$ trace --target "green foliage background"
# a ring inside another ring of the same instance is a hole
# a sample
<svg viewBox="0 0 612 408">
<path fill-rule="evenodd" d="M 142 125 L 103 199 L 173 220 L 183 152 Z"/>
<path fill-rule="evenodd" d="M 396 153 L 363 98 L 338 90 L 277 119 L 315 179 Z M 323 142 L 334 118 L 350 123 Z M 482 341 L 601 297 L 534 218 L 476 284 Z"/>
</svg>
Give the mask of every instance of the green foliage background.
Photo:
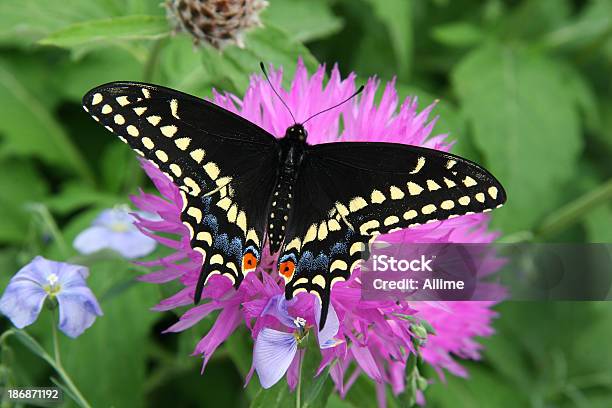
<svg viewBox="0 0 612 408">
<path fill-rule="evenodd" d="M 183 334 L 159 335 L 177 316 L 152 313 L 147 309 L 176 288 L 132 283 L 140 269 L 110 254 L 99 254 L 96 259 L 77 257 L 70 243 L 101 209 L 123 202 L 146 181 L 130 151 L 82 113 L 79 98 L 93 86 L 112 80 L 144 80 L 209 97 L 214 86 L 241 95 L 260 60 L 284 66 L 290 77 L 300 55 L 311 70 L 319 62 L 338 63 L 344 76 L 354 70 L 362 81 L 374 74 L 385 82 L 394 78 L 401 97 L 417 94 L 423 107 L 438 98 L 436 133 L 447 132 L 458 141 L 455 152 L 482 163 L 501 179 L 508 191 L 509 203 L 494 215 L 493 227 L 503 232 L 503 241 L 612 242 L 612 81 L 612 0 L 419 0 L 272 0 L 262 16 L 266 27 L 251 31 L 245 49 L 229 48 L 222 54 L 209 48 L 195 50 L 188 35 L 172 36 L 159 0 L 1 0 L 0 15 L 0 287 L 35 254 L 93 265 L 89 281 L 106 314 L 77 340 L 60 338 L 64 365 L 94 407 L 181 406 L 283 406 L 291 400 L 284 384 L 260 394 L 256 378 L 243 392 L 243 377 L 249 369 L 252 343 L 244 336 L 235 336 L 215 354 L 203 377 L 199 373 L 200 359 L 188 355 L 212 321 L 207 320 Z M 429 407 L 612 407 L 612 305 L 604 303 L 508 303 L 497 306 L 496 335 L 484 340 L 484 360 L 468 364 L 469 380 L 447 376 L 447 384 L 436 383 L 426 391 Z M 5 386 L 49 385 L 53 370 L 13 338 L 3 343 L 0 379 Z M 375 406 L 374 385 L 362 377 L 343 401 L 333 394 L 328 379 L 306 385 L 306 390 L 319 389 L 308 401 L 311 406 L 350 407 Z M 28 331 L 49 350 L 50 316 L 46 314 Z M 401 406 L 401 399 L 391 399 L 389 406 Z M 11 324 L 3 319 L 0 324 L 6 330 Z"/>
</svg>

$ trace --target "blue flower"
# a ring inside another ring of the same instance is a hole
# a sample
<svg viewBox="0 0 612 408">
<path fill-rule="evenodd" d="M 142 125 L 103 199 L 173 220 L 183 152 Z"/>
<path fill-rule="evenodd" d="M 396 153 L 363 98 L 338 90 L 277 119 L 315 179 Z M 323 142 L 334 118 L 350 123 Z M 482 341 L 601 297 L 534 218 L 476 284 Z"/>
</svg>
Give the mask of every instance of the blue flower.
<svg viewBox="0 0 612 408">
<path fill-rule="evenodd" d="M 304 340 L 308 331 L 307 322 L 303 317 L 291 317 L 288 312 L 288 304 L 283 295 L 277 295 L 272 297 L 264 308 L 262 315 L 271 315 L 275 317 L 286 327 L 293 330 L 289 332 L 281 331 L 265 327 L 259 332 L 255 344 L 253 356 L 253 364 L 263 388 L 269 388 L 278 382 L 285 374 L 291 365 L 296 363 L 295 359 L 300 358 L 297 354 L 298 347 Z M 323 330 L 318 333 L 319 347 L 322 349 L 331 348 L 336 346 L 342 342 L 335 338 L 339 328 L 339 320 L 331 303 L 327 319 Z M 316 298 L 315 305 L 315 317 L 318 328 L 321 308 L 320 301 Z"/>
<path fill-rule="evenodd" d="M 145 256 L 151 253 L 155 249 L 156 241 L 150 237 L 142 233 L 134 224 L 135 218 L 130 212 L 129 207 L 125 206 L 119 206 L 115 208 L 104 210 L 94 221 L 92 226 L 82 231 L 75 239 L 73 244 L 79 253 L 84 254 L 90 254 L 105 249 L 111 249 L 119 253 L 125 258 L 131 259 Z M 137 214 L 145 219 L 146 214 Z"/>
<path fill-rule="evenodd" d="M 48 260 L 42 257 L 38 256 L 16 273 L 9 282 L 0 300 L 0 312 L 9 318 L 16 327 L 21 329 L 33 323 L 37 318 L 47 298 L 53 301 L 57 300 L 59 307 L 59 328 L 70 337 L 75 338 L 94 323 L 96 317 L 102 315 L 101 309 L 93 293 L 86 284 L 85 279 L 89 273 L 86 267 Z"/>
</svg>

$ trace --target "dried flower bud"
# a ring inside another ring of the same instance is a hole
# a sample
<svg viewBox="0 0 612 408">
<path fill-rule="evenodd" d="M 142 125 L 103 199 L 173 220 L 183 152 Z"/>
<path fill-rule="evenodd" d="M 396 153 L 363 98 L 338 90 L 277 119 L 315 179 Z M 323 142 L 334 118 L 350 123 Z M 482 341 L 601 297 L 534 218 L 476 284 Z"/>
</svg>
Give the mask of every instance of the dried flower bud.
<svg viewBox="0 0 612 408">
<path fill-rule="evenodd" d="M 219 49 L 231 44 L 235 44 L 240 47 L 244 46 L 244 34 L 249 28 L 262 25 L 258 14 L 269 4 L 264 0 L 168 0 L 166 4 L 168 17 L 175 26 L 175 31 L 184 31 L 190 33 L 194 40 L 194 44 L 198 45 L 202 42 L 206 42 Z"/>
</svg>

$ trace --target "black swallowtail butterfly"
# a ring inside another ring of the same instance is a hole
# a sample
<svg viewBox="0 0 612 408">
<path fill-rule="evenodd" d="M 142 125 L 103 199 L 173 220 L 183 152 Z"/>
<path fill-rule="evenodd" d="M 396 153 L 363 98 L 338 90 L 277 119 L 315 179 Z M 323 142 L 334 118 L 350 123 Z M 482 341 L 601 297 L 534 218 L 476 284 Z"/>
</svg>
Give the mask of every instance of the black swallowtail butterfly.
<svg viewBox="0 0 612 408">
<path fill-rule="evenodd" d="M 468 160 L 445 152 L 414 146 L 390 143 L 348 142 L 308 145 L 304 124 L 296 123 L 287 129 L 284 137 L 278 139 L 251 122 L 208 101 L 160 86 L 133 82 L 113 82 L 92 89 L 83 98 L 84 109 L 97 121 L 131 147 L 135 152 L 152 162 L 180 188 L 183 204 L 181 219 L 190 232 L 192 249 L 202 254 L 203 262 L 194 297 L 195 303 L 199 302 L 204 285 L 212 274 L 225 275 L 238 287 L 246 274 L 256 269 L 265 242 L 269 243 L 271 253 L 278 253 L 278 272 L 285 280 L 285 293 L 288 300 L 303 291 L 315 293 L 321 300 L 321 327 L 325 324 L 333 285 L 348 278 L 377 235 L 426 223 L 489 210 L 500 206 L 507 200 L 503 187 L 488 171 Z"/>
</svg>

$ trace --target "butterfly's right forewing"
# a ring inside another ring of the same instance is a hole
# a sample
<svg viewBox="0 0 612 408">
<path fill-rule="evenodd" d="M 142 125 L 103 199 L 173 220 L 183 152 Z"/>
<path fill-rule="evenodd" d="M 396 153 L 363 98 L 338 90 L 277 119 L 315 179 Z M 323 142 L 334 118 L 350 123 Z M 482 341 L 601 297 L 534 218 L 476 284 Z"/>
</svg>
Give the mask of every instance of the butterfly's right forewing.
<svg viewBox="0 0 612 408">
<path fill-rule="evenodd" d="M 130 146 L 134 151 L 160 169 L 179 187 L 183 203 L 181 220 L 190 233 L 192 249 L 203 255 L 202 272 L 196 288 L 195 298 L 198 302 L 203 286 L 211 275 L 220 274 L 227 276 L 237 287 L 246 273 L 254 270 L 261 257 L 265 229 L 267 205 L 275 182 L 278 165 L 278 143 L 274 137 L 262 129 L 240 117 L 207 101 L 169 89 L 153 85 L 127 82 L 115 82 L 95 88 L 83 97 L 83 106 L 92 117 Z"/>
</svg>

